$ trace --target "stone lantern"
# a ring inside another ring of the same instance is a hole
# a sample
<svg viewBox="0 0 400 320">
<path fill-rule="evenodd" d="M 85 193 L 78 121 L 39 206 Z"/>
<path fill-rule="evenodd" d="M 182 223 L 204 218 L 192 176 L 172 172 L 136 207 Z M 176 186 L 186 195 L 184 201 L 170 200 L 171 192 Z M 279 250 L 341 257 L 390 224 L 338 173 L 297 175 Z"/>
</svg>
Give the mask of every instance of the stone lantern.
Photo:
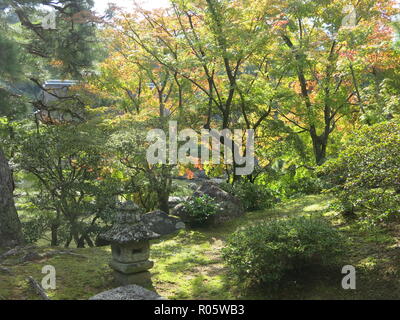
<svg viewBox="0 0 400 320">
<path fill-rule="evenodd" d="M 114 276 L 115 280 L 118 285 L 127 285 L 131 284 L 144 285 L 151 284 L 151 276 L 148 270 L 152 268 L 154 263 L 149 260 L 150 254 L 150 240 L 159 238 L 160 235 L 152 231 L 141 219 L 142 213 L 139 207 L 130 201 L 118 207 L 119 211 L 116 222 L 110 230 L 102 234 L 101 238 L 111 243 L 112 255 L 112 259 L 109 266 L 114 270 Z"/>
</svg>

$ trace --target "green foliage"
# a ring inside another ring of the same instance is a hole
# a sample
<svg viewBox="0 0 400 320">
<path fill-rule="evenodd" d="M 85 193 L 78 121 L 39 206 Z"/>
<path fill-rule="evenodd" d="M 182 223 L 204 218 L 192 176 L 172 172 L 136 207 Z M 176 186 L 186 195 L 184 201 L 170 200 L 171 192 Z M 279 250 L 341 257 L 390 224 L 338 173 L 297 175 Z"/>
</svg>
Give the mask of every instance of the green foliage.
<svg viewBox="0 0 400 320">
<path fill-rule="evenodd" d="M 319 193 L 322 189 L 322 185 L 318 178 L 314 176 L 297 176 L 293 177 L 286 175 L 280 179 L 279 183 L 279 193 L 284 195 L 284 197 L 291 198 L 303 195 L 308 195 L 315 194 Z"/>
<path fill-rule="evenodd" d="M 358 210 L 358 214 L 373 223 L 397 216 L 400 211 L 400 124 L 394 121 L 363 128 L 355 133 L 347 143 L 337 159 L 330 160 L 320 170 L 320 174 L 326 175 L 330 182 L 336 186 L 331 189 L 340 200 L 344 212 L 353 213 Z"/>
<path fill-rule="evenodd" d="M 228 183 L 224 183 L 220 185 L 221 188 L 230 193 L 236 197 L 241 201 L 244 206 L 246 211 L 253 211 L 265 209 L 270 208 L 275 204 L 277 199 L 274 195 L 274 193 L 265 186 L 252 183 L 245 181 L 240 181 L 233 185 Z"/>
<path fill-rule="evenodd" d="M 82 74 L 82 70 L 92 67 L 93 60 L 99 57 L 101 51 L 96 38 L 96 22 L 99 20 L 89 13 L 93 6 L 93 1 L 89 0 L 62 0 L 58 2 L 58 8 L 55 19 L 56 29 L 47 29 L 37 28 L 32 22 L 38 19 L 40 20 L 48 14 L 48 11 L 42 9 L 37 5 L 52 3 L 49 1 L 34 1 L 30 1 L 21 6 L 17 12 L 19 18 L 24 25 L 22 36 L 28 44 L 29 53 L 37 56 L 44 57 L 55 62 L 62 62 L 55 71 L 62 75 L 70 75 L 78 79 Z"/>
<path fill-rule="evenodd" d="M 175 165 L 158 164 L 150 165 L 147 160 L 147 155 L 148 149 L 151 144 L 147 139 L 147 132 L 155 128 L 165 128 L 165 124 L 157 119 L 152 119 L 145 121 L 140 121 L 130 117 L 125 117 L 127 118 L 119 122 L 118 129 L 110 136 L 107 146 L 119 163 L 119 167 L 127 181 L 127 186 L 133 194 L 133 200 L 148 210 L 157 208 L 168 213 L 168 200 L 169 196 L 172 191 L 172 173 L 174 169 Z"/>
<path fill-rule="evenodd" d="M 17 75 L 21 71 L 21 67 L 18 60 L 19 54 L 19 49 L 17 44 L 13 41 L 7 38 L 6 38 L 4 34 L 0 34 L 0 74 L 1 78 L 13 76 Z"/>
<path fill-rule="evenodd" d="M 344 237 L 329 224 L 320 218 L 308 218 L 302 217 L 285 220 L 266 221 L 236 231 L 227 241 L 227 245 L 223 250 L 223 257 L 234 276 L 249 285 L 253 285 L 266 283 L 271 284 L 277 284 L 287 276 L 297 272 L 305 272 L 312 267 L 325 267 L 335 265 L 343 252 L 345 245 Z"/>
<path fill-rule="evenodd" d="M 271 168 L 269 174 L 260 177 L 260 180 L 269 186 L 269 188 L 283 199 L 289 199 L 304 195 L 318 194 L 323 188 L 323 182 L 311 170 L 288 163 L 282 160 L 278 160 Z"/>
<path fill-rule="evenodd" d="M 68 245 L 71 240 L 72 236 L 77 245 L 82 246 L 82 241 L 86 241 L 91 245 L 90 236 L 95 235 L 102 230 L 97 225 L 100 221 L 104 226 L 108 221 L 107 211 L 114 205 L 116 198 L 121 192 L 120 182 L 110 174 L 111 169 L 107 167 L 105 162 L 102 158 L 105 154 L 105 150 L 101 147 L 102 135 L 91 127 L 81 126 L 65 126 L 43 127 L 39 132 L 28 130 L 25 134 L 21 134 L 21 145 L 18 155 L 15 160 L 23 171 L 35 177 L 35 186 L 37 191 L 27 204 L 26 211 L 34 217 L 24 226 L 28 237 L 33 240 L 53 228 L 58 235 L 65 234 L 64 238 L 53 235 L 52 242 L 54 243 L 65 240 Z M 32 230 L 36 226 L 40 226 L 39 231 L 35 234 Z M 43 212 L 52 212 L 46 217 Z M 77 244 L 80 238 L 81 243 Z"/>
<path fill-rule="evenodd" d="M 35 243 L 39 240 L 43 238 L 44 234 L 48 231 L 48 219 L 43 215 L 38 215 L 36 216 L 30 217 L 30 219 L 26 221 L 22 221 L 22 230 L 24 238 L 27 243 Z"/>
<path fill-rule="evenodd" d="M 213 198 L 207 195 L 203 195 L 199 197 L 193 197 L 188 200 L 184 203 L 184 207 L 187 214 L 188 223 L 193 226 L 202 226 L 206 225 L 211 221 L 212 217 L 216 215 L 219 211 L 218 205 Z"/>
</svg>

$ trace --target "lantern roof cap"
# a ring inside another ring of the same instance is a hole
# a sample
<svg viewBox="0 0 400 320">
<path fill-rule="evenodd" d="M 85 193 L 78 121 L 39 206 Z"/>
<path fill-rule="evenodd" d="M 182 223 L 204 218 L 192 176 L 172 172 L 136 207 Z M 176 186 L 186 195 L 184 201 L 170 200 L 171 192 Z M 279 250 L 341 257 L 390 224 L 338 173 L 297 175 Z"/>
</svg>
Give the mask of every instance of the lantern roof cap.
<svg viewBox="0 0 400 320">
<path fill-rule="evenodd" d="M 116 217 L 116 221 L 112 228 L 107 231 L 101 235 L 101 238 L 112 243 L 123 244 L 134 243 L 146 241 L 154 239 L 158 239 L 160 236 L 159 234 L 152 231 L 148 225 L 143 222 L 141 218 L 142 214 L 142 210 L 138 206 L 132 202 L 127 202 L 123 203 L 120 203 L 117 205 L 118 213 Z"/>
</svg>

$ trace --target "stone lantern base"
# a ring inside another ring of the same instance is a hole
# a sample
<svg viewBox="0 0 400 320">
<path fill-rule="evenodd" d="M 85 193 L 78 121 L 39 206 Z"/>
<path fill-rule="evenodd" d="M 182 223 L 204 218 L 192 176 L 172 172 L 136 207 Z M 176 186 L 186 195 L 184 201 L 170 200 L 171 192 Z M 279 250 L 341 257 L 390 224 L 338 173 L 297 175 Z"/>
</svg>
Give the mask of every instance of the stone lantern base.
<svg viewBox="0 0 400 320">
<path fill-rule="evenodd" d="M 154 264 L 153 262 L 149 260 L 150 252 L 150 246 L 149 241 L 140 241 L 142 242 L 123 244 L 112 244 L 112 253 L 113 257 L 109 265 L 114 271 L 115 282 L 119 285 L 130 285 L 128 284 L 147 285 L 150 281 L 150 273 L 147 271 L 152 268 Z"/>
<path fill-rule="evenodd" d="M 129 274 L 125 274 L 114 270 L 113 275 L 115 284 L 119 286 L 123 286 L 135 284 L 138 285 L 145 287 L 153 285 L 152 284 L 151 277 L 151 273 L 147 271 L 138 273 Z"/>
<path fill-rule="evenodd" d="M 123 263 L 113 260 L 111 260 L 110 265 L 110 267 L 116 271 L 120 272 L 124 274 L 131 274 L 138 273 L 146 271 L 150 269 L 154 266 L 154 262 L 149 260 L 136 262 L 132 263 Z"/>
<path fill-rule="evenodd" d="M 111 243 L 112 259 L 109 266 L 114 270 L 114 277 L 117 284 L 122 286 L 133 284 L 145 286 L 148 284 L 151 285 L 151 274 L 147 271 L 152 268 L 154 264 L 150 259 L 150 240 L 157 239 L 161 236 L 154 232 L 142 221 L 140 208 L 134 204 L 126 203 L 120 207 L 121 212 L 117 215 L 115 223 L 110 230 L 101 235 L 101 238 Z"/>
</svg>

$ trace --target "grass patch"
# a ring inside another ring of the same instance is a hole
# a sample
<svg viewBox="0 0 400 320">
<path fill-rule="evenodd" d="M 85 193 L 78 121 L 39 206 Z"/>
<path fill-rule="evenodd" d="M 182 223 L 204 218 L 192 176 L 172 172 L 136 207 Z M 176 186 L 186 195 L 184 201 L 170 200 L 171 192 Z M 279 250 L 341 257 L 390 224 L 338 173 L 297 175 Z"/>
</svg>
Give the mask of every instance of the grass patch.
<svg viewBox="0 0 400 320">
<path fill-rule="evenodd" d="M 169 299 L 324 299 L 400 299 L 400 293 L 400 227 L 393 225 L 384 228 L 366 229 L 356 223 L 344 222 L 337 213 L 328 210 L 332 198 L 326 195 L 301 197 L 279 205 L 273 209 L 248 213 L 244 216 L 221 226 L 205 229 L 185 230 L 174 236 L 153 242 L 151 252 L 151 259 L 156 263 L 152 271 L 153 289 Z M 346 263 L 355 266 L 357 270 L 357 290 L 343 290 L 341 286 L 342 270 L 316 270 L 308 274 L 300 275 L 296 280 L 288 281 L 285 287 L 278 291 L 270 288 L 262 288 L 245 291 L 232 282 L 228 271 L 221 260 L 221 252 L 226 238 L 238 228 L 267 219 L 284 218 L 298 215 L 315 215 L 324 216 L 345 233 L 351 246 L 346 258 Z M 57 290 L 47 292 L 52 299 L 86 299 L 100 292 L 113 288 L 112 273 L 108 265 L 111 256 L 109 247 L 101 248 L 73 249 L 73 251 L 88 258 L 84 258 L 66 255 L 57 256 L 40 261 L 8 266 L 13 275 L 0 272 L 0 299 L 38 299 L 37 295 L 29 288 L 26 278 L 31 275 L 40 282 L 43 277 L 41 271 L 44 265 L 53 265 L 57 272 Z M 42 246 L 39 251 L 54 250 Z"/>
<path fill-rule="evenodd" d="M 56 271 L 56 290 L 48 290 L 47 293 L 51 299 L 86 299 L 99 292 L 113 287 L 112 282 L 112 276 L 108 264 L 110 253 L 110 248 L 89 248 L 85 249 L 73 249 L 74 252 L 86 256 L 86 258 L 68 255 L 61 255 L 38 261 L 25 263 L 11 266 L 7 265 L 7 267 L 13 274 L 0 274 L 0 296 L 4 299 L 22 299 L 37 300 L 38 298 L 34 291 L 30 288 L 26 279 L 31 276 L 40 283 L 45 274 L 42 274 L 42 268 L 47 265 L 51 265 L 55 267 Z M 40 248 L 39 253 L 44 252 L 50 248 Z M 53 247 L 51 250 L 58 249 Z M 9 260 L 5 262 L 11 263 Z"/>
</svg>

